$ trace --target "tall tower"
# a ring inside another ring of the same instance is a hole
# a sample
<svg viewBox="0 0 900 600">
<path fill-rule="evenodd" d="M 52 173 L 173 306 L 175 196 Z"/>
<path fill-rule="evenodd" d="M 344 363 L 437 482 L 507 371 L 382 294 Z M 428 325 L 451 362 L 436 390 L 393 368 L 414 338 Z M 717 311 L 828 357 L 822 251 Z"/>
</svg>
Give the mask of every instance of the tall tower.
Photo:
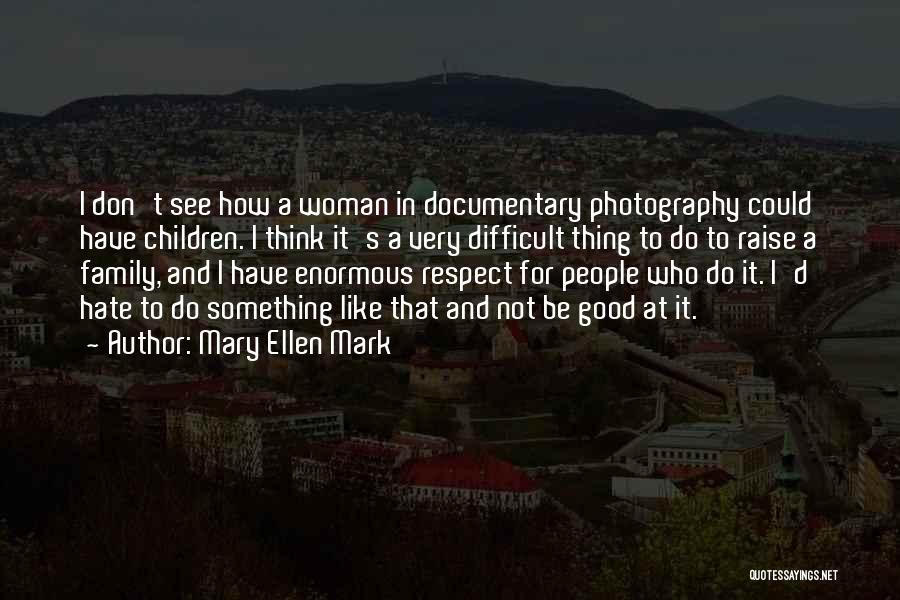
<svg viewBox="0 0 900 600">
<path fill-rule="evenodd" d="M 299 126 L 295 156 L 295 185 L 298 198 L 307 197 L 308 193 L 308 184 L 309 180 L 307 151 L 305 141 L 304 131 L 302 121 Z"/>
<path fill-rule="evenodd" d="M 777 527 L 785 529 L 795 529 L 805 522 L 806 496 L 799 488 L 801 477 L 795 467 L 795 448 L 793 438 L 788 428 L 784 435 L 783 447 L 781 453 L 781 465 L 775 477 L 776 481 L 776 488 L 770 495 L 773 524 Z"/>
</svg>

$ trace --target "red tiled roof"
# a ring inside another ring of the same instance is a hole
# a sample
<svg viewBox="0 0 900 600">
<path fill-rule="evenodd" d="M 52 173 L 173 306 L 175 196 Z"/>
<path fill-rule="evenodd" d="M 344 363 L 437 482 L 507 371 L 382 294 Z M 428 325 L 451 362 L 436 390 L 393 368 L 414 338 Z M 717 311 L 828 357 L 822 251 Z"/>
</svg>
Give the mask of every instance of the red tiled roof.
<svg viewBox="0 0 900 600">
<path fill-rule="evenodd" d="M 827 527 L 831 524 L 828 519 L 821 515 L 815 514 L 811 514 L 807 516 L 806 524 L 808 529 L 813 530 L 817 530 Z"/>
<path fill-rule="evenodd" d="M 869 226 L 865 236 L 866 243 L 875 244 L 885 244 L 900 245 L 900 227 L 896 226 L 879 226 L 874 224 Z"/>
<path fill-rule="evenodd" d="M 528 475 L 511 464 L 488 454 L 460 453 L 413 460 L 408 462 L 399 470 L 396 480 L 400 485 L 439 487 L 524 493 L 535 491 L 540 487 Z"/>
<path fill-rule="evenodd" d="M 504 323 L 506 327 L 517 342 L 522 343 L 527 343 L 528 341 L 527 335 L 518 322 L 512 320 L 508 320 Z"/>
</svg>

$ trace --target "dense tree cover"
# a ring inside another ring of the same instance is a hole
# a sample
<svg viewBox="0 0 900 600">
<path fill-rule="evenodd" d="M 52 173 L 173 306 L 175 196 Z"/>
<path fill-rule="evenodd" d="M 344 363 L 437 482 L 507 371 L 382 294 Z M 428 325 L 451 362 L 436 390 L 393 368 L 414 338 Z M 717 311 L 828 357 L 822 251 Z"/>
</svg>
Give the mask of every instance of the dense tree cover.
<svg viewBox="0 0 900 600">
<path fill-rule="evenodd" d="M 275 486 L 235 485 L 227 487 L 201 481 L 183 469 L 177 458 L 116 447 L 110 457 L 66 434 L 65 419 L 51 427 L 25 423 L 17 416 L 17 428 L 0 430 L 0 467 L 5 472 L 0 507 L 0 596 L 7 598 L 343 598 L 572 598 L 585 589 L 590 575 L 589 541 L 551 506 L 529 515 L 440 514 L 426 511 L 399 510 L 391 501 L 361 501 L 368 495 L 330 489 L 304 497 Z"/>
<path fill-rule="evenodd" d="M 400 422 L 400 429 L 431 435 L 446 437 L 455 437 L 461 424 L 454 419 L 455 413 L 453 407 L 423 403 L 419 403 L 407 409 L 404 417 Z"/>
<path fill-rule="evenodd" d="M 900 579 L 900 557 L 896 542 L 896 529 L 879 532 L 869 537 L 841 533 L 837 528 L 785 530 L 771 526 L 767 511 L 753 508 L 739 501 L 730 487 L 717 490 L 701 490 L 697 495 L 674 499 L 662 519 L 639 534 L 634 545 L 604 559 L 594 581 L 597 596 L 607 598 L 661 599 L 722 598 L 891 598 Z M 751 581 L 750 570 L 837 569 L 837 582 Z"/>
<path fill-rule="evenodd" d="M 470 400 L 487 406 L 497 415 L 513 415 L 523 411 L 542 411 L 546 406 L 547 392 L 553 386 L 554 370 L 551 366 L 536 360 L 520 360 L 489 370 L 477 374 L 470 391 Z"/>
<path fill-rule="evenodd" d="M 340 405 L 386 410 L 401 408 L 406 395 L 406 375 L 398 372 L 386 364 L 343 361 L 323 370 L 312 363 L 308 365 L 310 369 L 302 381 L 297 381 L 294 391 L 302 395 L 322 396 L 333 400 Z"/>
<path fill-rule="evenodd" d="M 556 395 L 556 403 L 553 411 L 561 432 L 567 435 L 594 437 L 605 425 L 610 402 L 620 398 L 606 370 L 601 367 L 595 367 L 578 373 L 570 389 Z"/>
<path fill-rule="evenodd" d="M 0 400 L 0 468 L 5 475 L 0 501 L 0 597 L 7 598 L 310 598 L 510 598 L 664 598 L 892 598 L 900 572 L 895 526 L 852 536 L 830 527 L 789 532 L 771 528 L 767 509 L 742 503 L 728 487 L 673 500 L 660 520 L 636 533 L 612 526 L 599 533 L 549 504 L 530 514 L 448 514 L 400 509 L 391 499 L 378 499 L 359 490 L 327 489 L 303 497 L 273 485 L 213 485 L 185 471 L 179 458 L 117 446 L 109 456 L 94 448 L 85 419 L 78 419 L 72 403 L 47 399 L 13 410 L 7 398 Z M 761 582 L 749 579 L 750 569 L 839 569 L 837 583 Z"/>
</svg>

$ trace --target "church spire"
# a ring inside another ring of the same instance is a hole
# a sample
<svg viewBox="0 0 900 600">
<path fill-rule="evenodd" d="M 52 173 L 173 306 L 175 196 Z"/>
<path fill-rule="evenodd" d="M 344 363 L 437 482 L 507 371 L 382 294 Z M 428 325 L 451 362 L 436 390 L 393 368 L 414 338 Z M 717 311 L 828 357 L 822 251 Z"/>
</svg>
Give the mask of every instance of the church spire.
<svg viewBox="0 0 900 600">
<path fill-rule="evenodd" d="M 775 526 L 787 530 L 793 530 L 801 526 L 806 517 L 806 494 L 799 489 L 800 475 L 795 468 L 795 455 L 796 449 L 792 435 L 789 428 L 785 431 L 781 453 L 781 464 L 775 477 L 777 485 L 774 491 L 770 495 L 772 521 Z"/>
<path fill-rule="evenodd" d="M 775 477 L 779 487 L 791 489 L 795 489 L 800 481 L 800 476 L 795 467 L 796 448 L 793 437 L 789 428 L 785 432 L 783 440 L 783 445 L 781 453 L 781 465 Z"/>
</svg>

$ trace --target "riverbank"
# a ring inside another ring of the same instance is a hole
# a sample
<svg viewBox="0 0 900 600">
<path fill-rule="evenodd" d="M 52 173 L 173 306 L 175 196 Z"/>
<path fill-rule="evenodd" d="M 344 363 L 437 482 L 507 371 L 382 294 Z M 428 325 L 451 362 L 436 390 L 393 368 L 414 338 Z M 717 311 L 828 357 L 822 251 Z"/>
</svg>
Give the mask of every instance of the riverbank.
<svg viewBox="0 0 900 600">
<path fill-rule="evenodd" d="M 819 347 L 819 354 L 834 378 L 847 383 L 847 393 L 860 401 L 865 417 L 869 420 L 879 418 L 885 423 L 900 430 L 900 399 L 884 395 L 880 390 L 881 386 L 897 384 L 900 380 L 900 338 L 870 338 L 866 339 L 845 339 L 823 340 Z M 866 297 L 858 303 L 844 311 L 833 323 L 831 327 L 838 330 L 870 327 L 874 324 L 900 322 L 900 283 L 891 283 L 884 289 Z"/>
</svg>

